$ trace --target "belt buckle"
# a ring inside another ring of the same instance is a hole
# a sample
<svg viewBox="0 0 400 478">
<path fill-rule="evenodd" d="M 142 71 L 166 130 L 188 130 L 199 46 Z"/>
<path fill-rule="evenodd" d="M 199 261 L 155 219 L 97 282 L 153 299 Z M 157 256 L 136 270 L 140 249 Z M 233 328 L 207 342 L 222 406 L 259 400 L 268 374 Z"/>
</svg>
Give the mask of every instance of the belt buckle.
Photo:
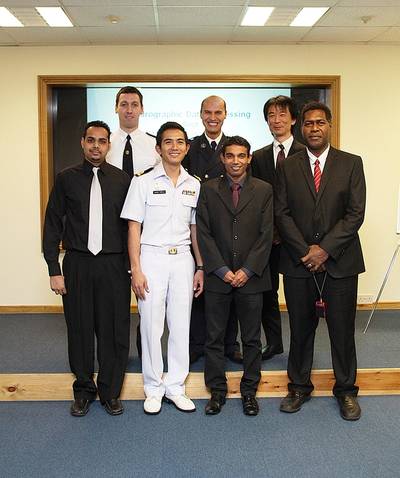
<svg viewBox="0 0 400 478">
<path fill-rule="evenodd" d="M 168 249 L 168 254 L 171 255 L 176 255 L 177 253 L 177 248 L 175 247 L 171 248 Z"/>
</svg>

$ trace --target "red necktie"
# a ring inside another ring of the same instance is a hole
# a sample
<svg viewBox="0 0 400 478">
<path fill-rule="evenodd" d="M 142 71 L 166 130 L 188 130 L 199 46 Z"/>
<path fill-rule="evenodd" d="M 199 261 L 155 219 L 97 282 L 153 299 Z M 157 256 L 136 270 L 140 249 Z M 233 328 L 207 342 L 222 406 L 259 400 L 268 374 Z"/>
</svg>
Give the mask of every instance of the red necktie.
<svg viewBox="0 0 400 478">
<path fill-rule="evenodd" d="M 280 151 L 278 152 L 277 159 L 277 164 L 281 162 L 285 159 L 284 148 L 285 147 L 281 144 L 279 144 Z"/>
<path fill-rule="evenodd" d="M 241 185 L 238 183 L 232 183 L 232 187 L 231 185 L 232 191 L 232 198 L 233 204 L 235 208 L 237 207 L 239 200 L 240 192 Z"/>
<path fill-rule="evenodd" d="M 314 181 L 316 192 L 318 193 L 320 185 L 321 177 L 321 173 L 320 164 L 319 160 L 316 160 L 314 164 Z"/>
</svg>

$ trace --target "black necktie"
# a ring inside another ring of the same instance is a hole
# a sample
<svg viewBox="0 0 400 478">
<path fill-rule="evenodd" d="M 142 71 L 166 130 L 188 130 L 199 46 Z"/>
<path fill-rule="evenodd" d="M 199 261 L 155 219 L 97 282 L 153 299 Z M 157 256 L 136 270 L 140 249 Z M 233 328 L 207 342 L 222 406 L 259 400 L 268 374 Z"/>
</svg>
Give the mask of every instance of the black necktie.
<svg viewBox="0 0 400 478">
<path fill-rule="evenodd" d="M 216 150 L 217 146 L 217 145 L 216 141 L 211 141 L 210 145 L 213 152 Z"/>
<path fill-rule="evenodd" d="M 132 153 L 131 138 L 129 134 L 128 136 L 127 134 L 125 147 L 123 153 L 123 171 L 124 171 L 128 174 L 130 178 L 132 178 L 134 174 L 133 163 L 133 157 Z"/>
</svg>

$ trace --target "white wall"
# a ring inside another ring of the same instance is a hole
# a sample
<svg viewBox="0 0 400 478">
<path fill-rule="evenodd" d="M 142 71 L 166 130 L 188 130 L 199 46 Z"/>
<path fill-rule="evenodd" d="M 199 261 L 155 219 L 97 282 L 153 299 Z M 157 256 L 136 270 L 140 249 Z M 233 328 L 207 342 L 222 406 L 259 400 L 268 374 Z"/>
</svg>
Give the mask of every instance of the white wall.
<svg viewBox="0 0 400 478">
<path fill-rule="evenodd" d="M 0 305 L 46 305 L 59 304 L 60 300 L 49 291 L 47 272 L 40 250 L 39 171 L 38 148 L 38 108 L 37 75 L 126 74 L 149 74 L 314 75 L 341 75 L 341 148 L 363 156 L 368 190 L 367 215 L 361 234 L 368 272 L 360 276 L 359 294 L 376 294 L 397 241 L 396 230 L 396 213 L 400 166 L 397 149 L 400 103 L 399 85 L 400 71 L 400 47 L 392 46 L 310 45 L 234 46 L 219 45 L 195 46 L 179 46 L 29 47 L 0 47 L 0 80 L 0 141 L 1 147 L 0 206 L 2 231 L 0 235 Z M 383 294 L 382 301 L 400 301 L 399 279 L 400 259 Z"/>
</svg>

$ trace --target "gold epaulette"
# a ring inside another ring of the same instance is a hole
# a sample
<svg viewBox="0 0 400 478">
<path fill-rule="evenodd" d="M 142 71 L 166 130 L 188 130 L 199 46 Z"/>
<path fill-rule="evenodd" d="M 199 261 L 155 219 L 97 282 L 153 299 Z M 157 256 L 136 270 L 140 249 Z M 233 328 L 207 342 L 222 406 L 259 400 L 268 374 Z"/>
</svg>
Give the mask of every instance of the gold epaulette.
<svg viewBox="0 0 400 478">
<path fill-rule="evenodd" d="M 139 177 L 153 170 L 154 168 L 155 167 L 151 167 L 141 172 L 137 173 L 136 172 L 134 176 L 137 177 Z"/>
</svg>

